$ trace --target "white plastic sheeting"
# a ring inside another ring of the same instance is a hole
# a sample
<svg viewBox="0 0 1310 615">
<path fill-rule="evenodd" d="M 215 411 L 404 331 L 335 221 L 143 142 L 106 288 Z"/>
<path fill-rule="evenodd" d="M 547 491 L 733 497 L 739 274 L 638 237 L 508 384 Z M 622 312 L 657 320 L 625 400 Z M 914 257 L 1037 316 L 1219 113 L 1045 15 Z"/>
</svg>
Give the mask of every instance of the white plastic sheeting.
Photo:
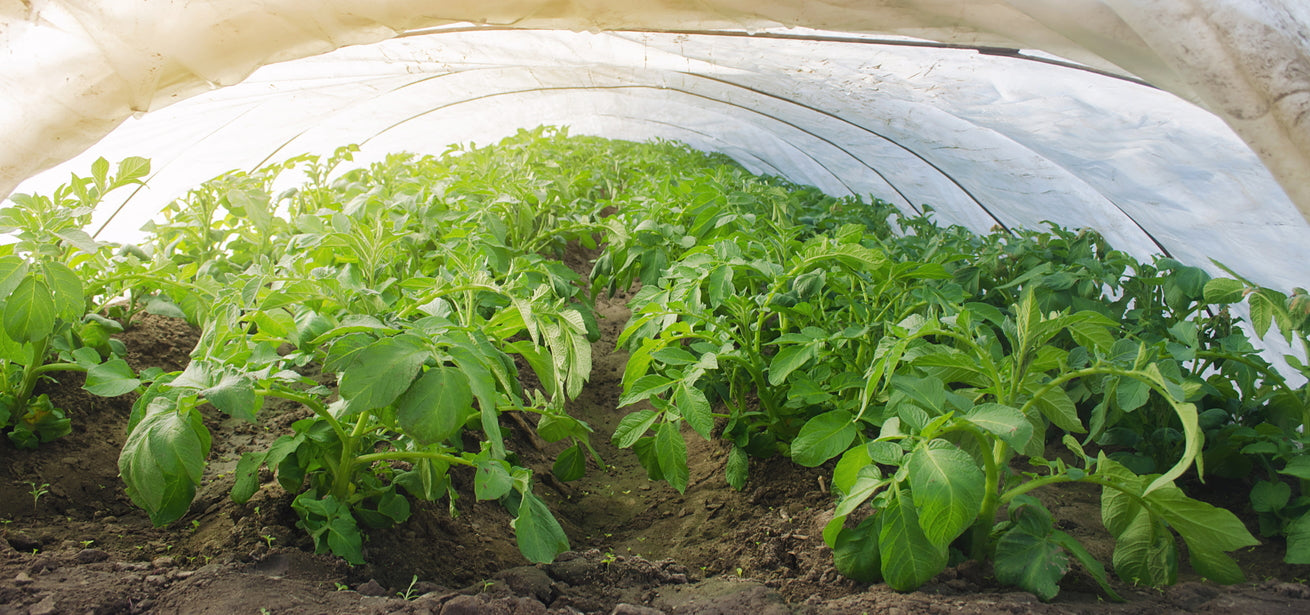
<svg viewBox="0 0 1310 615">
<path fill-rule="evenodd" d="M 131 231 L 162 202 L 219 171 L 352 142 L 364 143 L 369 156 L 392 150 L 441 151 L 450 141 L 491 141 L 516 129 L 543 123 L 568 124 L 577 132 L 624 138 L 666 137 L 730 154 L 754 170 L 776 173 L 835 192 L 873 194 L 909 209 L 932 204 L 942 220 L 976 228 L 1038 226 L 1042 220 L 1096 228 L 1138 256 L 1162 250 L 1196 265 L 1215 257 L 1264 284 L 1282 288 L 1306 285 L 1308 231 L 1302 212 L 1310 212 L 1305 115 L 1310 88 L 1306 4 L 1268 0 L 972 0 L 830 3 L 653 0 L 642 2 L 319 2 L 282 1 L 109 3 L 0 0 L 0 190 L 103 139 L 82 156 L 18 188 L 41 192 L 97 157 L 150 156 L 157 172 L 106 232 Z M 965 49 L 704 34 L 489 31 L 432 32 L 265 67 L 241 83 L 259 65 L 391 37 L 399 31 L 457 21 L 575 29 L 803 26 L 902 35 L 958 44 L 1032 48 L 1145 79 L 1175 94 L 1092 72 Z M 112 130 L 134 111 L 144 114 Z"/>
</svg>

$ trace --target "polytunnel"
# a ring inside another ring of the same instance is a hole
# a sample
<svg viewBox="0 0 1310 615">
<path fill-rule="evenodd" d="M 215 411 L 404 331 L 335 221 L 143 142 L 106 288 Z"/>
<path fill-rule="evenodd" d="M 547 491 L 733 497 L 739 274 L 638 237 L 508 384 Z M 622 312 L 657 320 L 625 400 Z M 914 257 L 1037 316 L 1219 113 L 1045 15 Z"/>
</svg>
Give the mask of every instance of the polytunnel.
<svg viewBox="0 0 1310 615">
<path fill-rule="evenodd" d="M 1310 5 L 1302 0 L 586 0 L 166 1 L 0 0 L 0 498 L 0 612 L 722 613 L 1015 612 L 1162 610 L 1310 613 L 1310 226 Z"/>
<path fill-rule="evenodd" d="M 495 3 L 425 2 L 332 3 L 264 2 L 240 6 L 195 1 L 145 5 L 25 1 L 3 3 L 1 193 L 46 191 L 95 159 L 138 155 L 154 159 L 154 174 L 124 207 L 106 206 L 95 222 L 102 237 L 130 236 L 163 204 L 222 171 L 358 142 L 362 161 L 391 151 L 440 152 L 453 142 L 487 142 L 540 123 L 566 125 L 575 133 L 630 139 L 666 138 L 732 156 L 753 171 L 780 175 L 837 194 L 873 195 L 912 213 L 930 205 L 940 220 L 978 230 L 1057 225 L 1093 228 L 1133 255 L 1163 254 L 1215 271 L 1211 258 L 1262 284 L 1285 289 L 1305 285 L 1310 207 L 1307 125 L 1307 9 L 1303 3 L 1253 0 L 1019 2 L 946 0 L 841 4 L 794 2 Z"/>
</svg>

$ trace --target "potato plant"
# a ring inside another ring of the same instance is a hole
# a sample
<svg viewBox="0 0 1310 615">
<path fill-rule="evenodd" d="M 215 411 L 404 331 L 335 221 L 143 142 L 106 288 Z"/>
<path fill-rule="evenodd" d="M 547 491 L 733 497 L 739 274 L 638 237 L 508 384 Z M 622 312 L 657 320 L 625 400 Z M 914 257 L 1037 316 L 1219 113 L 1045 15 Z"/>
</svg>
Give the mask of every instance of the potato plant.
<svg viewBox="0 0 1310 615">
<path fill-rule="evenodd" d="M 1200 574 L 1225 583 L 1243 578 L 1229 552 L 1256 542 L 1232 513 L 1193 498 L 1184 491 L 1196 477 L 1260 475 L 1250 493 L 1264 535 L 1286 537 L 1288 561 L 1306 561 L 1310 540 L 1303 430 L 1310 398 L 1257 353 L 1227 306 L 1246 300 L 1256 336 L 1277 330 L 1306 347 L 1307 299 L 1208 274 L 1165 257 L 1139 263 L 1091 231 L 1056 228 L 975 234 L 922 216 L 901 216 L 886 202 L 833 197 L 774 178 L 755 178 L 727 160 L 668 143 L 620 144 L 538 128 L 486 148 L 455 148 L 443 157 L 396 156 L 351 169 L 354 148 L 222 176 L 167 207 L 140 248 L 86 251 L 75 232 L 29 240 L 83 280 L 79 291 L 64 270 L 15 247 L 0 256 L 0 278 L 11 293 L 50 294 L 51 317 L 17 317 L 49 328 L 52 351 L 91 370 L 100 308 L 129 320 L 142 310 L 184 317 L 203 332 L 186 370 L 153 377 L 133 409 L 120 467 L 129 494 L 160 525 L 186 516 L 211 448 L 203 408 L 256 422 L 268 397 L 288 400 L 306 411 L 289 432 L 240 460 L 232 497 L 242 503 L 259 491 L 264 467 L 284 491 L 317 549 L 359 564 L 367 558 L 363 529 L 405 522 L 413 499 L 457 503 L 459 476 L 471 476 L 473 498 L 500 501 L 513 516 L 521 551 L 531 561 L 548 561 L 569 546 L 506 429 L 531 429 L 545 441 L 566 443 L 550 470 L 563 481 L 604 464 L 591 445 L 592 428 L 567 412 L 590 376 L 596 293 L 636 290 L 619 343 L 628 353 L 614 444 L 632 449 L 649 476 L 683 492 L 688 486 L 687 438 L 719 439 L 728 451 L 724 482 L 744 488 L 752 457 L 780 456 L 831 472 L 836 514 L 824 532 L 840 572 L 910 591 L 962 558 L 988 562 L 997 579 L 1051 599 L 1075 560 L 1115 599 L 1106 565 L 1124 582 L 1157 586 L 1174 582 L 1183 558 Z M 1110 563 L 1094 559 L 1035 497 L 1045 487 L 1076 481 L 1101 489 L 1103 526 L 1117 541 Z M 588 281 L 557 260 L 568 249 L 595 257 Z M 21 356 L 36 338 L 14 326 L 5 360 Z M 113 185 L 105 171 L 68 189 L 69 198 Z M 286 171 L 304 174 L 303 185 L 274 195 L 273 184 Z"/>
<path fill-rule="evenodd" d="M 93 394 L 112 397 L 136 390 L 141 383 L 123 358 L 126 349 L 109 335 L 123 330 L 121 325 L 92 309 L 96 297 L 112 296 L 118 289 L 107 276 L 115 247 L 95 240 L 81 229 L 89 224 L 93 209 L 108 192 L 137 183 L 150 171 L 148 161 L 130 157 L 119 164 L 116 174 L 110 175 L 110 164 L 102 158 L 93 163 L 91 177 L 74 176 L 50 196 L 18 194 L 12 196 L 13 206 L 0 209 L 0 232 L 11 234 L 18 241 L 0 246 L 0 311 L 3 315 L 3 329 L 0 333 L 0 428 L 19 448 L 30 448 L 68 434 L 73 427 L 64 409 L 54 407 L 47 395 L 35 393 L 38 381 L 57 371 L 86 372 L 85 389 Z"/>
</svg>

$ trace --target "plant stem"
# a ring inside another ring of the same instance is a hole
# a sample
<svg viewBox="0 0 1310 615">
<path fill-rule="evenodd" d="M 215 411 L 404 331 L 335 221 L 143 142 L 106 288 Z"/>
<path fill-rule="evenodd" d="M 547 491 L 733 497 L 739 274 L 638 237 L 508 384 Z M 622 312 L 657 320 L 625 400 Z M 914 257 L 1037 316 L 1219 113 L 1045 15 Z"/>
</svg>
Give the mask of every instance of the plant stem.
<svg viewBox="0 0 1310 615">
<path fill-rule="evenodd" d="M 999 493 L 1000 471 L 1009 447 L 1002 440 L 994 440 L 991 453 L 982 455 L 984 463 L 985 478 L 984 495 L 978 519 L 973 529 L 971 550 L 973 559 L 980 561 L 985 560 L 989 535 L 994 522 L 997 508 L 1000 501 Z"/>
<path fill-rule="evenodd" d="M 16 400 L 20 408 L 25 406 L 28 399 L 32 394 L 41 373 L 42 364 L 49 347 L 50 336 L 46 336 L 34 344 L 31 364 L 25 370 L 20 392 Z"/>
<path fill-rule="evenodd" d="M 355 464 L 362 465 L 372 463 L 377 461 L 415 459 L 432 459 L 445 462 L 450 464 L 471 466 L 475 464 L 463 458 L 445 453 L 418 451 L 386 451 L 361 455 L 354 458 Z"/>
</svg>

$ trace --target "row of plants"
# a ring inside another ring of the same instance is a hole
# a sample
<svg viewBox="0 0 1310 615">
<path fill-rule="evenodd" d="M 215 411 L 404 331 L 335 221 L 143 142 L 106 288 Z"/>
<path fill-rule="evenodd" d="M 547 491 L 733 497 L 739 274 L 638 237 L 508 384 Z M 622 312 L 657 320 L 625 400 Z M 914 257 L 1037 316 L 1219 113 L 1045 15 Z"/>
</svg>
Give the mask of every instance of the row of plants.
<svg viewBox="0 0 1310 615">
<path fill-rule="evenodd" d="M 562 529 L 533 489 L 532 475 L 502 434 L 505 420 L 564 446 L 551 471 L 564 481 L 606 464 L 590 445 L 591 427 L 566 412 L 590 374 L 596 295 L 636 289 L 619 345 L 629 353 L 620 407 L 631 407 L 611 437 L 619 448 L 632 448 L 650 476 L 683 491 L 688 481 L 686 438 L 720 439 L 728 449 L 725 483 L 743 489 L 752 457 L 783 455 L 806 467 L 831 467 L 836 511 L 824 534 L 841 573 L 909 591 L 964 558 L 990 562 L 998 580 L 1051 599 L 1075 559 L 1115 598 L 1105 570 L 1032 494 L 1058 483 L 1087 483 L 1102 489 L 1102 523 L 1116 540 L 1112 568 L 1126 582 L 1162 586 L 1177 579 L 1180 537 L 1193 570 L 1220 583 L 1243 579 L 1229 552 L 1257 543 L 1233 513 L 1189 497 L 1183 488 L 1207 477 L 1247 479 L 1261 535 L 1285 538 L 1289 563 L 1310 563 L 1310 462 L 1303 453 L 1310 394 L 1269 363 L 1246 336 L 1278 335 L 1310 349 L 1310 299 L 1299 289 L 1288 295 L 1160 257 L 1146 264 L 1112 248 L 1096 233 L 1055 228 L 979 235 L 920 216 L 901 216 L 888 203 L 834 198 L 777 179 L 754 177 L 728 160 L 668 143 L 615 143 L 539 128 L 485 148 L 457 148 L 440 157 L 398 156 L 348 171 L 354 148 L 218 177 L 165 208 L 140 246 L 106 246 L 80 232 L 103 193 L 141 180 L 149 163 L 129 158 L 112 178 L 103 161 L 49 198 L 17 195 L 0 222 L 21 241 L 0 248 L 0 286 L 5 290 L 1 422 L 21 447 L 67 434 L 69 418 L 33 392 L 36 380 L 58 370 L 87 371 L 87 389 L 103 396 L 138 391 L 120 464 L 129 495 L 162 525 L 186 515 L 211 445 L 202 407 L 254 422 L 266 398 L 289 400 L 313 411 L 267 449 L 242 457 L 232 498 L 246 502 L 260 487 L 260 468 L 272 471 L 318 548 L 359 564 L 365 558 L 359 525 L 382 527 L 408 519 L 411 499 L 457 501 L 451 472 L 472 472 L 476 499 L 501 501 L 511 514 L 521 550 L 531 561 L 548 561 L 569 547 Z M 185 371 L 132 373 L 110 335 L 144 311 L 183 317 L 203 333 Z M 596 254 L 588 289 L 559 259 L 570 246 Z M 288 172 L 304 176 L 301 186 L 274 194 L 273 184 Z M 1310 377 L 1310 368 L 1290 356 L 1290 370 Z M 525 390 L 520 365 L 537 381 Z M 1249 309 L 1249 328 L 1234 313 Z"/>
</svg>

